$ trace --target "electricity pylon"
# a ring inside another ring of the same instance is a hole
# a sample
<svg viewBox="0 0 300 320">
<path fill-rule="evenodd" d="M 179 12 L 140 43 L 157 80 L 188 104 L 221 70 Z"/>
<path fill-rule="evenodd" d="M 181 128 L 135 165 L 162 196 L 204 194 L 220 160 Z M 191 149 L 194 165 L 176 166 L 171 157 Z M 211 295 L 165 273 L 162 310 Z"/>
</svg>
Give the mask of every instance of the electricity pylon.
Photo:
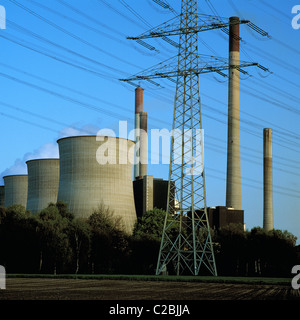
<svg viewBox="0 0 300 320">
<path fill-rule="evenodd" d="M 181 32 L 179 40 L 178 69 L 183 71 L 183 75 L 177 75 L 177 79 L 173 119 L 173 135 L 171 139 L 171 150 L 169 176 L 168 206 L 164 225 L 156 272 L 157 276 L 171 262 L 175 272 L 179 275 L 186 272 L 198 275 L 202 262 L 214 276 L 217 272 L 206 207 L 206 200 L 204 166 L 203 147 L 203 135 L 198 131 L 202 129 L 199 87 L 199 77 L 197 73 L 199 64 L 198 47 L 198 33 L 190 32 Z M 182 1 L 180 25 L 182 31 L 192 30 L 198 28 L 197 1 Z"/>
<path fill-rule="evenodd" d="M 204 166 L 202 125 L 201 120 L 201 109 L 199 85 L 199 73 L 216 72 L 226 77 L 222 71 L 231 68 L 237 68 L 240 72 L 247 73 L 241 68 L 255 65 L 266 71 L 267 69 L 256 63 L 243 62 L 236 66 L 229 65 L 226 59 L 209 56 L 199 56 L 198 51 L 198 32 L 215 29 L 226 30 L 229 22 L 221 21 L 220 17 L 205 16 L 205 20 L 197 15 L 197 0 L 182 0 L 180 18 L 163 24 L 138 37 L 127 37 L 130 39 L 137 40 L 155 37 L 163 37 L 175 35 L 179 35 L 179 42 L 178 55 L 174 58 L 136 75 L 121 81 L 150 80 L 148 79 L 177 77 L 173 119 L 173 134 L 171 138 L 171 146 L 167 208 L 157 265 L 156 274 L 160 274 L 167 267 L 178 275 L 185 274 L 198 275 L 201 267 L 205 267 L 209 274 L 217 276 L 217 271 L 207 212 Z M 233 23 L 249 23 L 249 21 L 241 20 Z"/>
</svg>

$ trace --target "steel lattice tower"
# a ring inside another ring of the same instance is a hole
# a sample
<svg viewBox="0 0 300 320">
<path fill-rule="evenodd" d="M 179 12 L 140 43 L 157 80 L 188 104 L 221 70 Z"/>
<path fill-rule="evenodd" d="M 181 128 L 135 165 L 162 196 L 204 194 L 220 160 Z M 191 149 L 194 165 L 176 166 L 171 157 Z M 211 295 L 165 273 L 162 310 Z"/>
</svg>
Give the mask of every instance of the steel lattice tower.
<svg viewBox="0 0 300 320">
<path fill-rule="evenodd" d="M 206 203 L 203 148 L 203 137 L 201 133 L 201 109 L 199 88 L 198 59 L 198 33 L 186 32 L 192 29 L 196 30 L 198 21 L 196 0 L 186 0 L 182 2 L 178 59 L 178 69 L 183 72 L 177 76 L 176 92 L 174 105 L 173 126 L 173 135 L 171 141 L 171 151 L 169 176 L 168 204 L 156 271 L 157 275 L 171 262 L 178 275 L 186 272 L 198 275 L 202 263 L 213 275 L 217 275 L 216 267 L 206 208 Z"/>
<path fill-rule="evenodd" d="M 179 35 L 178 55 L 173 58 L 126 79 L 119 79 L 134 85 L 133 81 L 166 78 L 173 81 L 172 77 L 177 77 L 173 119 L 173 134 L 171 140 L 171 148 L 167 208 L 156 271 L 157 276 L 167 269 L 174 271 L 177 275 L 184 274 L 198 275 L 202 265 L 209 274 L 217 276 L 217 271 L 207 212 L 204 166 L 203 141 L 201 118 L 201 107 L 199 85 L 199 75 L 211 72 L 216 72 L 222 76 L 226 76 L 222 71 L 234 68 L 243 74 L 247 74 L 242 68 L 250 66 L 256 66 L 265 71 L 269 70 L 257 63 L 241 61 L 238 65 L 230 65 L 227 59 L 198 54 L 198 32 L 217 29 L 229 34 L 227 27 L 236 24 L 246 24 L 254 30 L 264 36 L 269 36 L 266 32 L 247 20 L 233 21 L 226 21 L 218 16 L 203 15 L 199 18 L 197 12 L 197 0 L 182 0 L 181 7 L 180 21 L 171 20 L 137 37 L 126 37 L 129 39 L 136 40 L 144 44 L 143 39 L 162 37 L 170 43 L 176 44 L 167 36 Z"/>
</svg>

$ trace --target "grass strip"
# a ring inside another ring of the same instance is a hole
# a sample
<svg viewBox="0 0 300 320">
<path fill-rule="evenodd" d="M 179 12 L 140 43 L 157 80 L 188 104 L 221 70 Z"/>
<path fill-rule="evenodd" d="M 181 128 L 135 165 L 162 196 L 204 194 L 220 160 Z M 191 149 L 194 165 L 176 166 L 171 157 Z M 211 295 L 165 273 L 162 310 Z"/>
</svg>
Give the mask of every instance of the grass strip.
<svg viewBox="0 0 300 320">
<path fill-rule="evenodd" d="M 276 285 L 291 285 L 291 279 L 287 278 L 278 278 L 256 277 L 245 277 L 205 276 L 175 276 L 171 275 L 167 276 L 145 275 L 127 275 L 93 274 L 59 274 L 55 275 L 49 274 L 6 274 L 7 278 L 41 278 L 64 279 L 105 280 L 116 280 L 139 281 L 162 281 L 185 282 L 192 282 L 215 283 L 244 284 Z"/>
</svg>

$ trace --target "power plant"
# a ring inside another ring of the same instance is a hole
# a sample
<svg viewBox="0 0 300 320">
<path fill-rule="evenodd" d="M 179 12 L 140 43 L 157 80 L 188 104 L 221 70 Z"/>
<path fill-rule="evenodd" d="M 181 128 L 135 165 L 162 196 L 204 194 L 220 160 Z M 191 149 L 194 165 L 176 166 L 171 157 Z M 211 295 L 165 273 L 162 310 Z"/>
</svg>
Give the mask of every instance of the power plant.
<svg viewBox="0 0 300 320">
<path fill-rule="evenodd" d="M 143 109 L 143 89 L 139 87 L 135 91 L 135 117 L 136 141 L 104 136 L 73 136 L 62 138 L 57 141 L 59 149 L 59 159 L 37 159 L 26 161 L 28 175 L 12 175 L 4 177 L 5 186 L 0 186 L 0 206 L 8 207 L 17 204 L 21 205 L 34 214 L 38 213 L 50 203 L 61 201 L 66 203 L 70 211 L 77 217 L 89 217 L 99 206 L 103 205 L 111 210 L 114 216 L 122 218 L 125 231 L 131 234 L 138 217 L 142 217 L 147 211 L 156 208 L 166 210 L 167 205 L 169 181 L 154 177 L 147 174 L 148 143 L 147 130 L 147 113 Z M 228 123 L 228 166 L 227 177 L 227 189 L 226 206 L 207 207 L 207 213 L 210 227 L 218 229 L 232 223 L 244 224 L 244 212 L 241 208 L 241 195 L 239 143 L 239 124 L 233 125 L 238 116 L 238 108 L 231 112 L 236 114 Z M 272 129 L 264 129 L 264 198 L 263 227 L 267 230 L 273 229 L 272 186 Z M 235 105 L 232 101 L 238 102 L 236 88 L 232 88 L 229 82 L 229 91 L 234 98 L 229 98 L 229 111 Z M 237 162 L 236 167 L 230 162 Z M 234 146 L 236 141 L 236 148 L 234 152 Z M 234 157 L 235 152 L 239 155 Z M 236 126 L 235 130 L 231 129 Z"/>
<path fill-rule="evenodd" d="M 0 186 L 0 206 L 21 205 L 36 215 L 50 204 L 59 201 L 65 202 L 75 217 L 87 218 L 101 206 L 109 208 L 113 215 L 121 218 L 126 232 L 131 234 L 138 217 L 157 207 L 166 210 L 170 205 L 172 218 L 176 217 L 176 212 L 183 211 L 178 215 L 195 216 L 203 209 L 203 218 L 200 222 L 212 228 L 219 229 L 231 223 L 244 224 L 244 212 L 242 208 L 240 144 L 240 55 L 239 51 L 240 33 L 240 24 L 248 21 L 242 21 L 237 17 L 231 17 L 228 22 L 229 32 L 229 57 L 227 66 L 201 67 L 200 64 L 192 65 L 190 70 L 196 70 L 196 77 L 201 73 L 228 70 L 228 114 L 226 206 L 206 207 L 205 183 L 204 172 L 200 182 L 197 178 L 191 182 L 186 179 L 194 179 L 184 174 L 185 167 L 173 169 L 176 179 L 181 182 L 182 191 L 178 192 L 174 179 L 164 180 L 147 174 L 148 153 L 148 115 L 144 108 L 144 89 L 139 86 L 135 89 L 134 117 L 135 141 L 121 138 L 94 135 L 65 137 L 58 140 L 59 159 L 34 159 L 26 162 L 28 174 L 4 176 L 5 186 Z M 273 229 L 272 184 L 272 129 L 264 129 L 264 154 L 263 158 L 264 180 L 264 195 L 263 226 L 267 231 Z M 196 101 L 192 107 L 194 114 L 187 119 L 194 125 L 202 123 L 196 119 L 200 114 L 196 102 L 200 104 L 197 89 L 188 100 L 182 97 L 189 91 L 178 86 L 178 108 L 174 114 L 174 120 L 178 121 L 178 127 L 184 128 L 187 122 L 180 108 L 188 101 Z M 205 201 L 202 208 L 197 201 L 191 205 L 186 204 L 177 206 L 176 192 L 180 194 L 184 202 L 198 197 Z M 184 78 L 188 75 L 180 73 L 165 74 L 161 73 L 162 77 L 180 76 Z M 193 135 L 191 153 L 196 150 L 195 138 Z M 198 57 L 198 48 L 194 40 L 193 45 Z M 186 15 L 187 30 L 189 24 L 193 24 Z M 206 31 L 218 27 L 213 23 Z M 187 33 L 181 35 L 183 44 Z M 245 67 L 256 64 L 244 64 Z M 192 186 L 188 192 L 186 186 Z M 173 31 L 167 30 L 171 36 Z M 185 62 L 191 57 L 187 55 Z M 145 80 L 152 76 L 144 76 Z M 193 88 L 199 88 L 194 83 Z M 161 30 L 161 36 L 165 36 Z"/>
<path fill-rule="evenodd" d="M 35 214 L 39 212 L 43 209 L 47 207 L 49 203 L 56 203 L 57 199 L 59 179 L 59 159 L 38 159 L 34 160 L 30 160 L 26 162 L 27 166 L 28 176 L 28 189 L 27 204 L 26 209 L 30 211 Z"/>
<path fill-rule="evenodd" d="M 148 146 L 147 129 L 147 113 L 143 109 L 143 89 L 139 87 L 135 91 L 135 123 L 136 141 L 120 138 L 104 136 L 73 136 L 61 138 L 57 142 L 59 149 L 59 159 L 35 159 L 26 161 L 28 175 L 13 175 L 4 177 L 5 186 L 0 186 L 0 205 L 7 207 L 14 205 L 21 205 L 34 214 L 38 213 L 50 204 L 59 201 L 66 203 L 70 212 L 76 217 L 82 217 L 87 218 L 101 206 L 110 210 L 115 217 L 120 217 L 126 232 L 131 234 L 138 217 L 140 217 L 147 211 L 156 208 L 166 209 L 168 181 L 147 175 Z M 134 164 L 134 180 L 133 175 L 133 162 Z"/>
<path fill-rule="evenodd" d="M 132 232 L 136 220 L 136 216 L 132 180 L 132 164 L 128 159 L 133 158 L 134 142 L 129 140 L 111 137 L 87 136 L 78 136 L 63 138 L 58 140 L 60 160 L 60 173 L 59 178 L 58 201 L 62 201 L 68 204 L 69 210 L 77 217 L 87 217 L 102 204 L 110 209 L 115 216 L 121 217 L 124 224 L 125 229 L 128 233 Z"/>
<path fill-rule="evenodd" d="M 5 185 L 5 207 L 8 207 L 14 205 L 21 205 L 26 208 L 27 203 L 28 185 L 28 175 L 11 175 L 3 177 Z"/>
</svg>

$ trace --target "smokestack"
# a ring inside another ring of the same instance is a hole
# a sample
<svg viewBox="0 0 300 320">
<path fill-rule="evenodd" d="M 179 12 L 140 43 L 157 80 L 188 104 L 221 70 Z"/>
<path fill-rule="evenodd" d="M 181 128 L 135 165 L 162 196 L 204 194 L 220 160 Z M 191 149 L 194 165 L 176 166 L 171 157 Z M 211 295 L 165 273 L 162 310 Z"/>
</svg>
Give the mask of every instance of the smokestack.
<svg viewBox="0 0 300 320">
<path fill-rule="evenodd" d="M 139 173 L 141 177 L 143 177 L 147 175 L 147 168 L 148 152 L 147 145 L 148 147 L 147 134 L 147 112 L 142 111 L 144 112 L 140 112 L 140 158 Z"/>
<path fill-rule="evenodd" d="M 136 143 L 134 155 L 134 178 L 137 179 L 141 176 L 140 171 L 139 158 L 140 160 L 140 113 L 143 112 L 143 91 L 145 90 L 139 87 L 135 89 L 135 141 Z"/>
<path fill-rule="evenodd" d="M 272 184 L 272 129 L 266 127 L 263 131 L 263 168 L 264 190 L 264 198 L 263 221 L 263 228 L 267 231 L 273 230 L 273 207 Z"/>
<path fill-rule="evenodd" d="M 240 112 L 239 89 L 239 70 L 233 67 L 239 65 L 239 17 L 231 17 L 229 20 L 230 24 L 229 31 L 229 75 L 228 98 L 228 135 L 227 158 L 227 174 L 226 197 L 226 206 L 234 208 L 238 210 L 242 210 L 241 181 L 240 147 Z"/>
</svg>

